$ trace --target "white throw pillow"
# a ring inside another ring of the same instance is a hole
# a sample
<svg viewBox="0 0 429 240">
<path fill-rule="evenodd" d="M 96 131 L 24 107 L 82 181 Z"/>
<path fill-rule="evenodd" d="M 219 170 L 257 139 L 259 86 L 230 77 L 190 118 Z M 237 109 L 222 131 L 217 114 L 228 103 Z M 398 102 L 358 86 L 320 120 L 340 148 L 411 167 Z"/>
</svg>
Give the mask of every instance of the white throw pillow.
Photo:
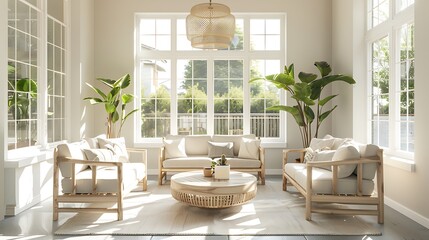
<svg viewBox="0 0 429 240">
<path fill-rule="evenodd" d="M 313 138 L 310 143 L 310 145 L 309 147 L 314 151 L 320 149 L 328 150 L 333 148 L 332 147 L 334 143 L 335 139 L 333 138 L 327 138 L 329 139 L 322 138 L 324 139 L 317 138 Z"/>
<path fill-rule="evenodd" d="M 304 163 L 309 162 L 313 159 L 314 155 L 314 151 L 309 147 L 305 149 L 304 161 L 303 161 Z"/>
<path fill-rule="evenodd" d="M 316 150 L 315 152 L 314 150 L 314 155 L 312 159 L 310 159 L 310 162 L 330 161 L 332 161 L 334 155 L 336 151 L 334 150 Z M 319 168 L 322 168 L 331 171 L 331 167 L 330 165 L 328 166 L 322 166 Z"/>
<path fill-rule="evenodd" d="M 259 152 L 260 140 L 258 139 L 254 139 L 242 138 L 240 145 L 240 149 L 239 151 L 238 158 L 255 159 L 259 159 Z"/>
<path fill-rule="evenodd" d="M 126 147 L 125 143 L 125 139 L 122 137 L 120 138 L 110 138 L 108 139 L 98 138 L 98 140 L 100 148 L 105 149 L 111 149 L 121 162 L 129 162 L 129 156 Z"/>
<path fill-rule="evenodd" d="M 88 160 L 95 161 L 105 162 L 114 161 L 112 162 L 117 162 L 118 159 L 117 159 L 112 151 L 108 149 L 83 149 L 84 152 Z"/>
<path fill-rule="evenodd" d="M 360 159 L 360 154 L 357 147 L 353 143 L 349 142 L 342 145 L 336 150 L 334 155 L 331 161 L 350 160 L 355 160 Z M 344 178 L 350 176 L 353 172 L 356 167 L 356 163 L 351 165 L 339 165 L 338 170 L 338 178 Z"/>
<path fill-rule="evenodd" d="M 233 142 L 214 142 L 208 141 L 208 156 L 211 158 L 221 157 L 222 154 L 225 154 L 226 157 L 234 157 L 233 148 Z"/>
<path fill-rule="evenodd" d="M 166 159 L 170 158 L 174 158 L 187 157 L 187 155 L 185 149 L 185 140 L 184 138 L 180 138 L 178 139 L 173 139 L 169 140 L 163 139 L 163 141 L 165 149 L 165 155 Z"/>
</svg>

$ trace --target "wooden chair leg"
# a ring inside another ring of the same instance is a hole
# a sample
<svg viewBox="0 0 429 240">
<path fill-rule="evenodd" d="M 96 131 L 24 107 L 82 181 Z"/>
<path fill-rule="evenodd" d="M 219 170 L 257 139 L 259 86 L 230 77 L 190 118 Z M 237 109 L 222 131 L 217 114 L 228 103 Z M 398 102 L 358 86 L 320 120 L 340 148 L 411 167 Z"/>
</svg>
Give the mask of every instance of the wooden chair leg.
<svg viewBox="0 0 429 240">
<path fill-rule="evenodd" d="M 141 187 L 143 187 L 143 191 L 147 191 L 147 175 L 143 180 L 143 184 L 142 182 L 143 186 Z"/>
<path fill-rule="evenodd" d="M 284 183 L 282 185 L 283 191 L 287 191 L 287 179 L 283 173 L 282 177 L 283 179 L 282 183 Z"/>
</svg>

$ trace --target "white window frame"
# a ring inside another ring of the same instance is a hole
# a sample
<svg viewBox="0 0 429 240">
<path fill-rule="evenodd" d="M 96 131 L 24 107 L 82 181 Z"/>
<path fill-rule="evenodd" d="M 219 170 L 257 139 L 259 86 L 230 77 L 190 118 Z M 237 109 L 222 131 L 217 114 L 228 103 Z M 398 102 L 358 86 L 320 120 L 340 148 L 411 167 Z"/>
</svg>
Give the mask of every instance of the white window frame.
<svg viewBox="0 0 429 240">
<path fill-rule="evenodd" d="M 32 146 L 25 147 L 8 150 L 7 149 L 8 159 L 17 159 L 29 157 L 29 154 L 40 154 L 40 152 L 51 148 L 61 143 L 66 142 L 66 138 L 70 133 L 69 129 L 64 132 L 64 139 L 56 142 L 48 142 L 47 130 L 48 124 L 48 119 L 47 115 L 48 109 L 48 92 L 47 88 L 48 84 L 47 73 L 48 66 L 47 46 L 48 42 L 47 38 L 48 24 L 48 18 L 55 19 L 48 15 L 48 0 L 37 0 L 37 7 L 23 0 L 16 0 L 30 6 L 38 11 L 38 21 L 39 23 L 37 28 L 38 34 L 38 40 L 37 47 L 38 51 L 37 56 L 38 65 L 37 78 L 38 87 L 37 108 L 37 144 Z M 69 0 L 64 0 L 64 6 L 63 10 L 64 18 L 64 23 L 60 24 L 64 26 L 65 36 L 65 50 L 64 64 L 65 80 L 65 103 L 66 109 L 62 109 L 65 111 L 65 128 L 68 129 L 69 121 L 68 117 L 69 105 L 69 99 L 68 101 L 70 83 L 69 79 L 70 67 L 70 57 L 69 53 L 70 45 L 70 35 L 69 18 L 70 4 Z M 8 138 L 8 132 L 5 128 L 5 137 Z M 6 87 L 5 91 L 7 96 L 8 91 Z M 8 29 L 8 25 L 6 22 L 6 26 Z M 6 126 L 8 121 L 6 118 Z"/>
<path fill-rule="evenodd" d="M 269 60 L 271 59 L 280 60 L 280 72 L 285 64 L 286 58 L 286 17 L 284 13 L 246 13 L 234 14 L 236 18 L 244 20 L 244 32 L 250 33 L 249 25 L 250 19 L 281 19 L 281 27 L 280 42 L 284 43 L 279 51 L 270 51 L 278 53 L 267 56 L 266 51 L 250 51 L 250 34 L 244 34 L 244 39 L 243 50 L 223 51 L 218 51 L 215 56 L 209 55 L 204 51 L 197 51 L 193 50 L 185 51 L 181 50 L 179 56 L 172 56 L 170 51 L 147 51 L 143 54 L 140 50 L 138 39 L 140 35 L 139 22 L 143 18 L 153 19 L 160 18 L 171 19 L 171 51 L 175 52 L 177 48 L 176 43 L 177 31 L 176 20 L 186 18 L 187 13 L 137 13 L 135 16 L 135 68 L 134 75 L 136 77 L 134 93 L 137 99 L 141 99 L 140 91 L 141 87 L 140 71 L 139 67 L 141 59 L 152 59 L 154 60 L 167 59 L 171 60 L 172 77 L 171 92 L 172 103 L 177 102 L 177 88 L 175 79 L 177 74 L 175 61 L 178 59 L 185 59 L 194 60 L 203 59 L 208 61 L 207 79 L 213 79 L 213 73 L 212 64 L 214 60 L 243 60 L 244 71 L 243 76 L 243 89 L 250 89 L 250 85 L 248 81 L 250 78 L 249 74 L 250 60 L 256 59 Z M 137 100 L 134 107 L 139 109 L 134 120 L 134 142 L 136 146 L 159 147 L 162 142 L 162 138 L 141 138 L 141 111 L 140 100 Z M 286 147 L 286 113 L 280 110 L 279 131 L 279 138 L 261 138 L 263 145 L 271 147 Z M 243 107 L 244 115 L 244 134 L 250 134 L 250 92 L 245 90 Z M 177 132 L 177 110 L 174 103 L 171 106 L 171 133 Z M 212 94 L 208 94 L 207 105 L 207 113 L 209 119 L 214 119 L 214 114 L 213 110 L 214 100 Z M 214 129 L 214 125 L 213 121 L 207 121 L 207 135 L 213 135 Z M 279 97 L 280 104 L 286 105 L 286 93 L 282 90 Z M 212 80 L 207 82 L 208 93 L 213 91 L 214 84 Z"/>
<path fill-rule="evenodd" d="M 414 22 L 414 3 L 401 11 L 397 11 L 399 4 L 399 0 L 390 0 L 390 4 L 389 19 L 382 23 L 372 28 L 369 28 L 366 33 L 367 57 L 367 113 L 368 128 L 367 129 L 367 141 L 372 143 L 372 104 L 371 100 L 372 92 L 372 78 L 371 73 L 372 43 L 388 35 L 389 43 L 389 115 L 389 137 L 388 142 L 389 147 L 383 149 L 388 156 L 393 156 L 401 159 L 414 160 L 414 153 L 401 150 L 400 147 L 400 126 L 398 123 L 398 119 L 400 108 L 400 100 L 397 95 L 400 81 L 400 70 L 397 65 L 399 57 L 398 54 L 400 50 L 399 41 L 399 33 L 404 25 Z M 369 10 L 372 0 L 367 0 L 367 15 L 370 11 Z M 368 16 L 365 18 L 369 21 L 370 17 Z"/>
</svg>

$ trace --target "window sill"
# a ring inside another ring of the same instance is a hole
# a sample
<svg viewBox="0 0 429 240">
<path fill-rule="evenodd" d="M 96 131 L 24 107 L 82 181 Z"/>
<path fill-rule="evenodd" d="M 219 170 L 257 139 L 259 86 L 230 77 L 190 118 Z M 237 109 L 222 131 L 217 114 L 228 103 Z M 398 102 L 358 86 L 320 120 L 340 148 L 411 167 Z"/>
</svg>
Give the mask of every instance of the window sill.
<svg viewBox="0 0 429 240">
<path fill-rule="evenodd" d="M 412 160 L 398 157 L 390 155 L 385 155 L 384 158 L 384 164 L 388 166 L 394 167 L 400 169 L 410 172 L 415 172 L 415 162 Z"/>
<path fill-rule="evenodd" d="M 8 159 L 4 162 L 4 167 L 7 168 L 20 168 L 36 164 L 42 162 L 46 161 L 53 158 L 53 153 L 52 149 L 48 150 L 36 150 L 32 151 L 28 154 L 17 154 L 9 155 Z"/>
</svg>

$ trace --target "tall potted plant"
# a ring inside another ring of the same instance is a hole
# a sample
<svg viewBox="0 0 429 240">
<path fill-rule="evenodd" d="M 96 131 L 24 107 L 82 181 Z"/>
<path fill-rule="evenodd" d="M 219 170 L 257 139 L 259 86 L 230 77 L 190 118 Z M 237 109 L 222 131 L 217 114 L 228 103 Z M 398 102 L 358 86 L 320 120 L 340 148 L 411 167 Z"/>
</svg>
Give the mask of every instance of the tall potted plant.
<svg viewBox="0 0 429 240">
<path fill-rule="evenodd" d="M 333 82 L 340 81 L 350 84 L 354 84 L 355 80 L 350 76 L 339 74 L 331 75 L 332 70 L 329 64 L 324 61 L 314 63 L 320 74 L 319 79 L 317 74 L 301 72 L 297 75 L 300 81 L 295 81 L 294 64 L 285 67 L 284 72 L 276 74 L 269 75 L 262 78 L 255 78 L 250 80 L 250 82 L 261 80 L 269 81 L 275 85 L 278 89 L 283 89 L 290 94 L 291 98 L 295 100 L 294 106 L 278 105 L 270 107 L 266 110 L 285 111 L 292 115 L 299 126 L 303 147 L 308 147 L 312 138 L 318 136 L 319 129 L 323 121 L 336 109 L 337 105 L 325 110 L 326 104 L 338 95 L 331 95 L 322 97 L 322 92 L 324 88 Z M 313 123 L 315 124 L 314 129 L 314 136 L 313 133 Z"/>
<path fill-rule="evenodd" d="M 133 94 L 125 93 L 124 94 L 124 90 L 130 85 L 131 79 L 130 75 L 127 74 L 116 80 L 101 78 L 97 78 L 98 82 L 99 81 L 108 87 L 108 92 L 104 93 L 101 89 L 95 87 L 88 83 L 86 83 L 90 88 L 94 90 L 100 97 L 87 97 L 83 100 L 89 100 L 91 104 L 104 104 L 105 110 L 107 114 L 107 125 L 106 134 L 108 138 L 112 138 L 120 136 L 122 128 L 127 118 L 139 109 L 135 109 L 127 113 L 126 112 L 126 108 L 127 104 L 132 102 L 134 98 Z M 119 120 L 119 129 L 115 134 L 115 125 Z"/>
</svg>

